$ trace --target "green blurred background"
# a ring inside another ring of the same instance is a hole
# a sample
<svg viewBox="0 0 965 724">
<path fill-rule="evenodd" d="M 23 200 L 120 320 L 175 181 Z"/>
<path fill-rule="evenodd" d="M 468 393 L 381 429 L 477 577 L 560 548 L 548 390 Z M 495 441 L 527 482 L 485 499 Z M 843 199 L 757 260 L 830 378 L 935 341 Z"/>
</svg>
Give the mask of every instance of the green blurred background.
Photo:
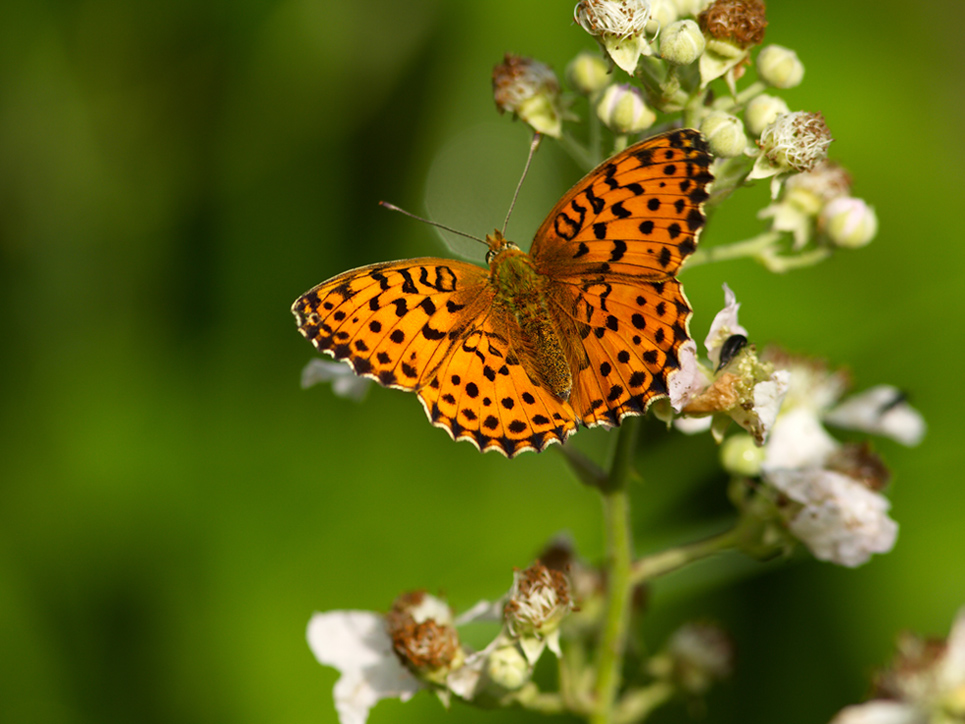
<svg viewBox="0 0 965 724">
<path fill-rule="evenodd" d="M 374 388 L 362 405 L 335 398 L 327 388 L 299 389 L 299 372 L 314 352 L 296 331 L 288 306 L 305 289 L 347 268 L 391 258 L 448 253 L 433 230 L 375 206 L 381 198 L 440 219 L 480 235 L 500 224 L 529 140 L 525 127 L 495 115 L 489 72 L 507 50 L 535 56 L 559 69 L 593 41 L 570 22 L 573 0 L 239 1 L 6 0 L 0 13 L 0 260 L 2 432 L 0 447 L 0 719 L 21 722 L 335 722 L 330 691 L 337 674 L 314 663 L 303 638 L 311 611 L 339 608 L 385 609 L 399 592 L 419 587 L 446 592 L 457 609 L 508 589 L 512 566 L 526 566 L 550 536 L 567 529 L 590 559 L 602 552 L 599 507 L 553 452 L 507 460 L 452 441 L 428 424 L 414 396 Z M 836 138 L 831 155 L 852 170 L 856 193 L 877 207 L 882 231 L 872 246 L 779 278 L 746 261 L 698 268 L 684 276 L 701 340 L 729 282 L 742 302 L 742 319 L 759 345 L 772 341 L 852 367 L 858 388 L 889 382 L 903 388 L 929 421 L 929 435 L 917 450 L 880 440 L 876 447 L 896 473 L 891 494 L 901 530 L 897 548 L 854 571 L 802 558 L 764 566 L 726 555 L 658 583 L 642 626 L 651 646 L 690 617 L 713 617 L 734 633 L 739 647 L 738 675 L 709 696 L 705 722 L 822 722 L 866 693 L 871 669 L 887 660 L 901 628 L 944 636 L 965 595 L 961 363 L 965 274 L 961 211 L 964 158 L 963 3 L 816 0 L 806 3 L 771 0 L 767 41 L 795 48 L 807 67 L 805 84 L 784 94 L 791 107 L 823 111 Z M 651 550 L 720 529 L 729 513 L 711 442 L 666 435 L 650 425 L 638 465 L 646 481 L 633 489 L 638 549 Z M 509 232 L 524 240 L 579 171 L 546 143 Z M 489 714 L 458 705 L 448 714 L 429 696 L 379 705 L 372 722 L 530 720 L 520 712 Z M 766 200 L 766 183 L 737 197 L 705 233 L 707 245 L 748 237 L 760 228 L 753 214 Z M 582 430 L 573 444 L 602 460 L 614 435 Z M 467 153 L 461 185 L 444 168 Z M 675 704 L 656 719 L 679 722 L 686 710 Z M 495 187 L 492 203 L 471 200 Z"/>
</svg>

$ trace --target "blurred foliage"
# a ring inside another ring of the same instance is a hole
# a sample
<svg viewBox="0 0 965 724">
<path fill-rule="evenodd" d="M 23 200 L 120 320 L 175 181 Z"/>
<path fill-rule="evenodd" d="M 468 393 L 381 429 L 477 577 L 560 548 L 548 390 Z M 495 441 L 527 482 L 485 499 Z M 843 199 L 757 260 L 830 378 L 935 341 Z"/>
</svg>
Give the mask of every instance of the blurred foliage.
<svg viewBox="0 0 965 724">
<path fill-rule="evenodd" d="M 553 452 L 507 460 L 454 443 L 427 423 L 414 397 L 376 388 L 361 406 L 297 384 L 312 350 L 297 333 L 288 309 L 295 296 L 338 271 L 380 260 L 445 252 L 430 229 L 375 206 L 383 198 L 422 214 L 432 160 L 457 137 L 465 144 L 501 128 L 497 163 L 509 170 L 504 202 L 479 222 L 433 194 L 436 218 L 481 234 L 500 224 L 529 140 L 525 127 L 495 115 L 488 73 L 506 50 L 536 56 L 560 69 L 592 41 L 570 22 L 572 1 L 261 1 L 7 0 L 0 12 L 0 263 L 2 426 L 0 458 L 0 705 L 8 722 L 333 722 L 333 671 L 317 666 L 304 642 L 304 628 L 313 609 L 386 608 L 400 590 L 446 590 L 457 609 L 502 592 L 552 535 L 567 529 L 590 559 L 601 553 L 598 506 Z M 705 722 L 819 722 L 866 694 L 869 671 L 886 660 L 900 628 L 943 636 L 965 597 L 960 386 L 943 375 L 959 368 L 965 308 L 965 243 L 956 210 L 965 160 L 962 5 L 958 0 L 772 2 L 767 40 L 794 48 L 808 68 L 804 85 L 784 94 L 792 107 L 823 111 L 837 140 L 831 154 L 853 172 L 856 193 L 878 207 L 882 231 L 871 247 L 780 278 L 742 261 L 699 268 L 683 277 L 696 311 L 692 329 L 701 340 L 729 282 L 743 304 L 741 320 L 760 344 L 772 341 L 852 367 L 858 388 L 886 382 L 901 386 L 930 422 L 930 434 L 918 450 L 881 442 L 876 446 L 896 472 L 892 496 L 901 531 L 897 550 L 853 572 L 803 559 L 762 566 L 724 555 L 656 585 L 641 631 L 652 647 L 689 616 L 715 617 L 734 633 L 740 645 L 739 675 L 709 698 Z M 719 527 L 728 512 L 710 441 L 678 438 L 648 425 L 634 517 L 640 551 L 687 540 Z M 524 240 L 578 172 L 557 150 L 542 151 L 511 231 Z M 702 243 L 722 243 L 754 233 L 767 184 L 742 194 L 715 218 Z M 426 696 L 376 708 L 372 721 L 483 721 L 493 716 L 457 705 L 449 714 Z M 600 459 L 613 436 L 583 430 L 573 443 Z M 674 705 L 656 720 L 678 722 L 685 713 Z M 496 715 L 504 722 L 534 718 L 513 711 Z M 467 167 L 465 183 L 491 184 Z"/>
</svg>

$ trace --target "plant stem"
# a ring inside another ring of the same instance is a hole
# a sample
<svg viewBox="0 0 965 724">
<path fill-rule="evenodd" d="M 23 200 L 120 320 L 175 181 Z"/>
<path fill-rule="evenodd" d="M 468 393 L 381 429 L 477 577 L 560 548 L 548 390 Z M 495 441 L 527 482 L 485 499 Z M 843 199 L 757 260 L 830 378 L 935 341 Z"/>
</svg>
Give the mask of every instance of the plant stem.
<svg viewBox="0 0 965 724">
<path fill-rule="evenodd" d="M 635 586 L 664 574 L 668 573 L 694 561 L 737 546 L 740 542 L 743 531 L 741 527 L 737 526 L 718 535 L 687 545 L 663 551 L 637 560 L 632 569 L 630 580 L 631 584 Z"/>
<path fill-rule="evenodd" d="M 629 618 L 632 587 L 630 583 L 632 548 L 627 483 L 630 476 L 636 437 L 639 427 L 639 418 L 632 417 L 624 420 L 619 433 L 607 485 L 602 491 L 607 549 L 606 573 L 607 589 L 606 611 L 601 636 L 596 682 L 594 689 L 596 706 L 589 720 L 592 724 L 612 724 L 615 702 L 619 687 Z"/>
<path fill-rule="evenodd" d="M 781 233 L 772 231 L 767 231 L 749 239 L 725 245 L 699 249 L 687 259 L 687 269 L 707 263 L 729 260 L 745 257 L 758 257 L 781 238 Z"/>
</svg>

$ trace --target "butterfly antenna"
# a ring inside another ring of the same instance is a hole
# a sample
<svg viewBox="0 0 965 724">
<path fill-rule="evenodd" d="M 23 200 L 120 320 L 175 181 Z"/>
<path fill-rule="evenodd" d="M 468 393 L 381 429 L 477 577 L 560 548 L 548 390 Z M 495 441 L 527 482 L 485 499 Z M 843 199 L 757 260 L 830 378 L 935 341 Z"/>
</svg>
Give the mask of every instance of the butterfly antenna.
<svg viewBox="0 0 965 724">
<path fill-rule="evenodd" d="M 529 152 L 523 172 L 517 186 L 503 225 L 502 230 L 503 236 L 505 234 L 509 219 L 514 208 L 523 183 L 527 175 L 533 158 L 542 138 L 542 133 L 536 132 L 531 143 Z"/>
<path fill-rule="evenodd" d="M 384 208 L 401 213 L 406 216 L 451 233 L 480 242 L 489 245 L 485 240 L 467 233 L 463 232 L 442 224 L 419 216 L 398 207 L 388 202 L 380 201 L 379 204 Z"/>
</svg>

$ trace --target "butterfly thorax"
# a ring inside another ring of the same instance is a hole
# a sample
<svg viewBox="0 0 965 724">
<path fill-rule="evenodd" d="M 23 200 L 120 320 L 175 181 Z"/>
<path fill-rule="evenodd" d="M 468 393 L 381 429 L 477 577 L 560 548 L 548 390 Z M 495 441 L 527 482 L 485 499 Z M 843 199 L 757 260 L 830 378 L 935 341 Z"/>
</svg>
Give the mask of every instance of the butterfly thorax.
<svg viewBox="0 0 965 724">
<path fill-rule="evenodd" d="M 531 257 L 497 231 L 487 237 L 490 247 L 490 281 L 495 292 L 494 305 L 508 322 L 515 322 L 518 333 L 511 336 L 519 341 L 513 348 L 531 380 L 564 401 L 568 399 L 572 385 L 572 378 L 568 361 L 558 332 L 552 321 L 548 306 L 549 300 L 546 292 L 549 279 L 537 271 Z"/>
</svg>

